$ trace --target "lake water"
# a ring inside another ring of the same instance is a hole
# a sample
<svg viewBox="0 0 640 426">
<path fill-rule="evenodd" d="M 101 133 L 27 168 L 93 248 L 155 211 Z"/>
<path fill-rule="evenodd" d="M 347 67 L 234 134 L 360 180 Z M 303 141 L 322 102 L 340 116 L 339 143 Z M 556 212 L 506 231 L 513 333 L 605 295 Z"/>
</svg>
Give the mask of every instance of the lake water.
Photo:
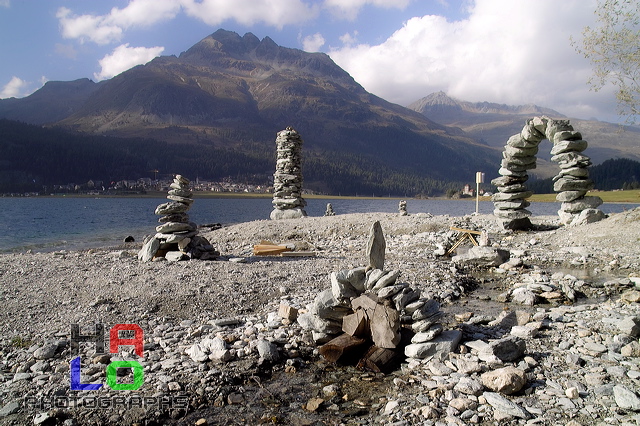
<svg viewBox="0 0 640 426">
<path fill-rule="evenodd" d="M 102 198 L 46 197 L 20 198 L 0 197 L 0 252 L 41 251 L 87 248 L 119 244 L 128 235 L 134 236 L 138 242 L 146 235 L 154 232 L 158 217 L 154 213 L 156 206 L 167 201 L 163 198 Z M 189 212 L 192 221 L 200 225 L 214 223 L 230 224 L 269 218 L 272 207 L 270 198 L 196 198 Z M 323 216 L 327 203 L 331 202 L 336 214 L 377 212 L 396 213 L 398 209 L 398 199 L 307 199 L 308 205 L 306 209 L 309 216 Z M 408 199 L 408 213 L 413 214 L 422 212 L 437 215 L 461 216 L 475 212 L 475 200 L 418 200 Z M 560 203 L 533 203 L 529 208 L 535 215 L 555 215 Z M 600 207 L 604 212 L 609 213 L 636 208 L 637 204 L 607 204 Z M 490 214 L 493 210 L 493 203 L 484 200 L 479 206 L 480 214 Z"/>
</svg>

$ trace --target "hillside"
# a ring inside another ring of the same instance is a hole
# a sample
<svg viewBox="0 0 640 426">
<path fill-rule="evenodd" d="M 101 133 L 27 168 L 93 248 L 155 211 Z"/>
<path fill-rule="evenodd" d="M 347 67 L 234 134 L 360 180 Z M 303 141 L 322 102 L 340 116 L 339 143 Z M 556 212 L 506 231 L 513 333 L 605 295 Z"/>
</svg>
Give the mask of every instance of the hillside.
<svg viewBox="0 0 640 426">
<path fill-rule="evenodd" d="M 329 193 L 375 191 L 405 195 L 442 193 L 447 186 L 470 182 L 478 169 L 491 174 L 498 164 L 500 153 L 455 129 L 441 125 L 412 110 L 390 103 L 367 92 L 348 74 L 323 53 L 310 53 L 279 46 L 268 37 L 261 40 L 249 33 L 242 36 L 232 32 L 218 30 L 178 56 L 160 57 L 98 84 L 83 81 L 49 84 L 29 97 L 0 101 L 0 117 L 36 124 L 43 124 L 89 135 L 151 139 L 204 154 L 212 149 L 228 150 L 271 163 L 275 156 L 274 141 L 276 132 L 288 126 L 294 127 L 304 138 L 305 180 L 307 187 Z M 136 156 L 158 157 L 159 152 L 134 152 Z M 216 158 L 197 157 L 195 161 L 218 162 Z M 44 110 L 60 112 L 65 117 L 43 114 Z M 265 176 L 273 172 L 262 168 L 254 172 Z"/>
<path fill-rule="evenodd" d="M 572 125 L 590 143 L 586 154 L 590 156 L 594 164 L 599 164 L 610 158 L 627 158 L 640 161 L 640 128 L 624 126 L 598 121 L 569 118 L 554 110 L 534 105 L 526 105 L 514 106 L 484 102 L 473 103 L 456 99 L 448 96 L 443 92 L 436 92 L 409 105 L 408 107 L 443 125 L 457 127 L 481 142 L 500 149 L 504 146 L 510 136 L 520 131 L 525 120 L 534 116 L 545 115 L 554 118 L 570 119 Z M 557 166 L 549 161 L 551 144 L 543 142 L 538 157 L 538 167 L 531 173 L 542 178 L 550 177 L 557 173 Z"/>
</svg>

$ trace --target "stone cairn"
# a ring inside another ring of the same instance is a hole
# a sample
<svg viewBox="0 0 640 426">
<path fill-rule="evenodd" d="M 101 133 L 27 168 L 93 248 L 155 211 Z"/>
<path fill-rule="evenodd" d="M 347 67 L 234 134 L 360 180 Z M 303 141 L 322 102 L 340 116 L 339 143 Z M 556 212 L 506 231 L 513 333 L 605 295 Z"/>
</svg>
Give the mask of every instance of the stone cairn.
<svg viewBox="0 0 640 426">
<path fill-rule="evenodd" d="M 193 203 L 192 192 L 189 187 L 190 181 L 181 175 L 176 175 L 170 187 L 167 198 L 171 201 L 156 206 L 155 214 L 162 216 L 158 221 L 162 224 L 156 227 L 156 235 L 145 238 L 145 242 L 137 257 L 142 261 L 148 261 L 163 258 L 176 261 L 191 258 L 195 258 L 205 260 L 214 259 L 220 254 L 213 247 L 206 238 L 197 235 L 197 225 L 189 220 L 187 212 Z"/>
<path fill-rule="evenodd" d="M 301 150 L 303 141 L 299 134 L 292 127 L 288 127 L 284 130 L 279 132 L 276 139 L 277 151 L 277 155 L 276 170 L 274 174 L 274 194 L 272 203 L 275 207 L 270 216 L 271 219 L 292 219 L 306 217 L 307 213 L 304 209 L 306 202 L 302 197 L 302 182 L 303 184 Z"/>
<path fill-rule="evenodd" d="M 400 217 L 401 216 L 408 216 L 407 208 L 407 204 L 406 200 L 400 200 L 398 208 Z"/>
<path fill-rule="evenodd" d="M 379 221 L 372 225 L 367 246 L 368 266 L 330 273 L 331 287 L 319 293 L 307 308 L 307 312 L 298 317 L 299 324 L 305 329 L 311 331 L 313 338 L 317 344 L 323 344 L 318 351 L 330 362 L 340 361 L 342 356 L 352 354 L 355 347 L 365 346 L 366 354 L 357 362 L 359 367 L 383 372 L 390 365 L 396 365 L 403 354 L 408 358 L 421 359 L 431 357 L 442 358 L 456 348 L 461 338 L 461 332 L 457 330 L 445 331 L 440 323 L 443 313 L 440 309 L 440 303 L 427 295 L 422 297 L 420 290 L 412 288 L 409 284 L 399 282 L 400 270 L 384 270 L 386 244 Z"/>
<path fill-rule="evenodd" d="M 528 179 L 527 170 L 536 168 L 536 157 L 539 143 L 545 138 L 553 143 L 551 160 L 560 164 L 561 171 L 554 179 L 554 190 L 559 193 L 556 198 L 563 203 L 559 212 L 560 220 L 566 225 L 598 220 L 605 216 L 601 211 L 594 209 L 603 202 L 599 197 L 584 197 L 588 190 L 593 188 L 593 183 L 588 177 L 588 167 L 591 163 L 589 157 L 580 153 L 587 148 L 587 142 L 583 140 L 581 134 L 573 129 L 568 120 L 554 120 L 547 117 L 535 117 L 528 120 L 520 133 L 512 136 L 508 139 L 499 171 L 500 177 L 490 182 L 498 188 L 498 192 L 491 197 L 494 204 L 494 215 L 500 219 L 505 229 L 530 229 L 532 225 L 529 219 L 531 212 L 525 208 L 531 204 L 527 200 L 533 193 L 527 190 L 525 183 Z M 583 214 L 583 210 L 590 210 Z"/>
<path fill-rule="evenodd" d="M 335 216 L 335 212 L 334 211 L 331 203 L 328 203 L 325 211 L 324 216 Z"/>
</svg>

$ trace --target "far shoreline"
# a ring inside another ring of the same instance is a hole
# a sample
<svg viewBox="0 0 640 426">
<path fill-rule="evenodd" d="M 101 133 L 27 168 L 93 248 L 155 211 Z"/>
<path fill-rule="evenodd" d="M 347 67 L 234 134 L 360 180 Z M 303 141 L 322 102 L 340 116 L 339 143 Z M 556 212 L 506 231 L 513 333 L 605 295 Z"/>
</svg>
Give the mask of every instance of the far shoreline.
<svg viewBox="0 0 640 426">
<path fill-rule="evenodd" d="M 62 193 L 45 195 L 35 195 L 16 197 L 10 197 L 0 196 L 0 198 L 166 198 L 166 192 L 160 191 L 148 191 L 144 193 L 97 194 Z M 353 196 L 309 194 L 303 194 L 304 199 L 332 199 L 355 200 L 443 200 L 475 202 L 477 197 L 449 198 L 444 196 L 420 198 L 414 197 L 388 196 Z M 628 204 L 640 204 L 640 190 L 614 190 L 612 191 L 590 191 L 587 196 L 599 196 L 605 203 Z M 261 199 L 274 197 L 271 193 L 220 192 L 206 191 L 198 191 L 193 193 L 193 199 Z M 548 202 L 557 203 L 556 194 L 534 194 L 526 200 L 534 202 Z M 491 196 L 480 196 L 478 201 L 491 202 Z"/>
</svg>

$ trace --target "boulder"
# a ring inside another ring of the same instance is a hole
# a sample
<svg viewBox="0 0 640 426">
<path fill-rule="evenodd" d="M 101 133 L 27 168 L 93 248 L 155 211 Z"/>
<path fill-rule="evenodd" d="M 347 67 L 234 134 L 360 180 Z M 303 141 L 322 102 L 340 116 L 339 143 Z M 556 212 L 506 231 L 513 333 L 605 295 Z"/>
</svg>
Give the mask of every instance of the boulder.
<svg viewBox="0 0 640 426">
<path fill-rule="evenodd" d="M 481 375 L 482 384 L 486 387 L 493 391 L 509 395 L 519 391 L 523 388 L 526 383 L 526 375 L 523 370 L 510 366 L 491 371 L 489 371 Z"/>
</svg>

